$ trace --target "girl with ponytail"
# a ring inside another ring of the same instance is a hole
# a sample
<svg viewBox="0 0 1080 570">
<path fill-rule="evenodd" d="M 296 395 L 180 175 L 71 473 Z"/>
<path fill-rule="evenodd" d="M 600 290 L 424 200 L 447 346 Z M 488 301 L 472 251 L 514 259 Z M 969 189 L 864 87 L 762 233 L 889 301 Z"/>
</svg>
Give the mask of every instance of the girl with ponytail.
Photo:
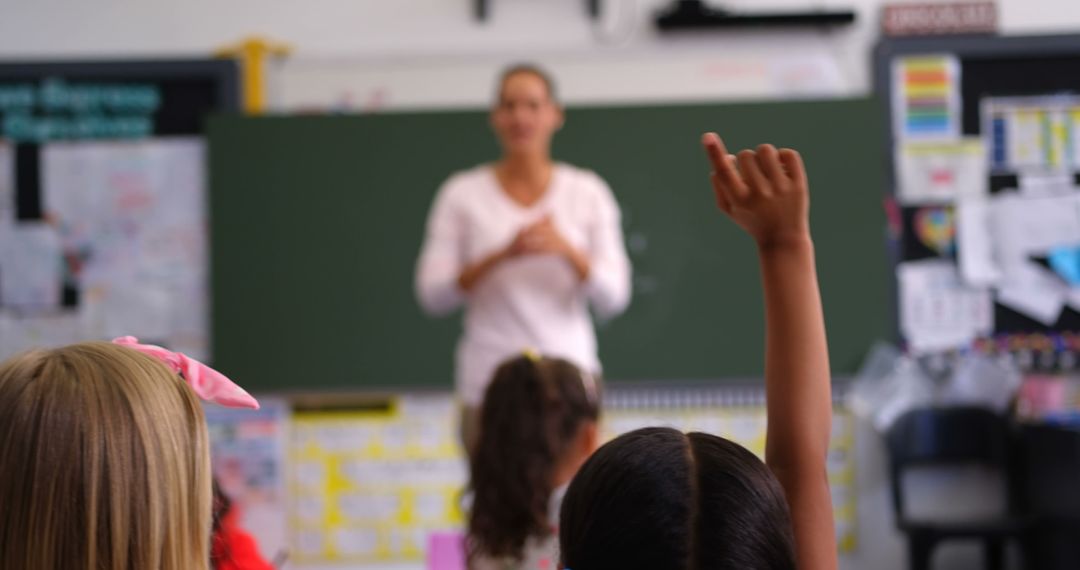
<svg viewBox="0 0 1080 570">
<path fill-rule="evenodd" d="M 469 566 L 472 570 L 535 570 L 554 569 L 558 561 L 556 528 L 562 496 L 572 477 L 597 446 L 597 422 L 599 414 L 599 391 L 596 379 L 565 360 L 526 354 L 501 364 L 487 389 L 481 410 L 478 445 L 471 459 L 471 482 L 472 505 L 469 515 L 467 547 Z"/>
</svg>

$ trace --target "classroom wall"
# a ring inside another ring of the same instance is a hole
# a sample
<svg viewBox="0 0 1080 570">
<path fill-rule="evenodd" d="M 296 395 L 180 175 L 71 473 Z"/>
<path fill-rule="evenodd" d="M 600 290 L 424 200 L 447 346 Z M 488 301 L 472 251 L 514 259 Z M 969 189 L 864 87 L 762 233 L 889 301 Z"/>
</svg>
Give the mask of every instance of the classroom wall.
<svg viewBox="0 0 1080 570">
<path fill-rule="evenodd" d="M 271 72 L 271 100 L 281 110 L 405 108 L 479 106 L 488 101 L 492 72 L 510 60 L 537 59 L 555 70 L 565 87 L 565 97 L 569 103 L 592 103 L 841 96 L 865 93 L 869 88 L 869 50 L 876 37 L 881 0 L 726 0 L 723 5 L 744 10 L 836 8 L 849 7 L 857 10 L 857 25 L 829 32 L 814 30 L 787 33 L 730 31 L 660 37 L 651 24 L 652 15 L 671 0 L 603 0 L 604 18 L 595 25 L 584 16 L 584 0 L 491 0 L 492 18 L 483 25 L 472 18 L 472 0 L 321 0 L 317 2 L 267 2 L 263 0 L 191 0 L 181 3 L 96 0 L 75 3 L 62 0 L 3 0 L 4 17 L 0 19 L 0 56 L 4 58 L 81 58 L 103 56 L 200 56 L 255 33 L 292 44 L 294 55 Z M 1012 34 L 1080 31 L 1080 4 L 1074 0 L 999 0 L 1002 31 Z"/>
<path fill-rule="evenodd" d="M 116 57 L 201 57 L 253 33 L 292 44 L 294 55 L 271 68 L 271 102 L 279 110 L 474 107 L 487 103 L 493 72 L 508 61 L 533 58 L 552 67 L 564 87 L 564 99 L 571 104 L 784 98 L 859 95 L 870 90 L 869 60 L 882 0 L 729 0 L 724 4 L 735 9 L 850 7 L 858 11 L 858 25 L 830 32 L 723 32 L 660 37 L 651 26 L 651 15 L 669 0 L 605 0 L 603 21 L 593 25 L 584 16 L 583 0 L 492 0 L 492 20 L 482 25 L 472 19 L 471 0 L 320 0 L 316 2 L 268 2 L 264 0 L 188 0 L 184 2 L 137 2 L 130 0 L 0 0 L 0 57 L 5 60 Z M 865 428 L 858 437 L 861 536 L 858 551 L 841 561 L 844 568 L 905 569 L 904 543 L 893 529 L 880 440 Z M 1080 3 L 1075 0 L 999 0 L 1002 31 L 1011 35 L 1080 31 Z M 977 553 L 955 551 L 943 553 L 941 568 L 977 568 Z M 949 480 L 923 485 L 930 493 L 941 491 Z M 981 502 L 978 496 L 961 501 L 974 507 Z"/>
</svg>

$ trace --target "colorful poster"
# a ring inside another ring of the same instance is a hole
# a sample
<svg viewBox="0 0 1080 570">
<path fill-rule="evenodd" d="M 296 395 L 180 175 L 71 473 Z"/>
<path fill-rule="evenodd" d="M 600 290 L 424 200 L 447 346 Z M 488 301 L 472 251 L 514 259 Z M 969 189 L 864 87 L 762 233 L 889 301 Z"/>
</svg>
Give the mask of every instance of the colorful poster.
<svg viewBox="0 0 1080 570">
<path fill-rule="evenodd" d="M 286 511 L 285 459 L 290 408 L 284 400 L 260 397 L 260 410 L 238 410 L 209 405 L 205 406 L 212 451 L 212 464 L 215 476 L 224 494 L 230 498 L 240 513 L 241 526 L 256 538 L 263 558 L 269 561 L 283 559 L 287 556 L 288 538 Z"/>
<path fill-rule="evenodd" d="M 960 65 L 953 56 L 915 56 L 896 59 L 893 64 L 893 84 L 894 132 L 898 139 L 931 139 L 942 140 L 959 137 L 961 130 L 961 100 L 959 92 Z"/>
<path fill-rule="evenodd" d="M 982 128 L 988 147 L 988 154 L 992 171 L 1000 173 L 1053 173 L 1080 170 L 1080 97 L 1070 96 L 1045 96 L 1041 97 L 998 97 L 983 99 L 982 104 Z"/>
</svg>

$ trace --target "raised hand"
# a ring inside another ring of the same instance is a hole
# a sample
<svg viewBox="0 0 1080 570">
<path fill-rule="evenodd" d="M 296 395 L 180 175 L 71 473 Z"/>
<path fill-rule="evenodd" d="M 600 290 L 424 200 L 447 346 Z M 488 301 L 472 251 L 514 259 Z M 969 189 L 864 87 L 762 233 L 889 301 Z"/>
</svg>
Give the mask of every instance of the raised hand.
<svg viewBox="0 0 1080 570">
<path fill-rule="evenodd" d="M 809 239 L 809 202 L 807 178 L 801 157 L 796 151 L 788 149 L 779 150 L 768 144 L 760 145 L 756 151 L 744 150 L 737 155 L 730 155 L 720 138 L 713 132 L 703 136 L 702 143 L 713 168 L 711 179 L 718 207 L 757 241 L 762 248 L 791 243 L 802 243 Z"/>
</svg>

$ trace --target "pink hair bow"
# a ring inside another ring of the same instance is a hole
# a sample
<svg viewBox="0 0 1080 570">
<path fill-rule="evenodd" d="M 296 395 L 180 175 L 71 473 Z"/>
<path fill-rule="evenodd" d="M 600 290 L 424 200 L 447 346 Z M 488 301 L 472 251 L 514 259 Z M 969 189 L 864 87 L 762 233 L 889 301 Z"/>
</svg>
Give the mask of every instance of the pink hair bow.
<svg viewBox="0 0 1080 570">
<path fill-rule="evenodd" d="M 260 404 L 253 397 L 222 374 L 206 365 L 181 353 L 173 352 L 159 346 L 139 344 L 135 337 L 127 336 L 114 339 L 113 343 L 131 348 L 157 359 L 182 376 L 187 383 L 201 399 L 227 407 L 258 409 Z"/>
</svg>

